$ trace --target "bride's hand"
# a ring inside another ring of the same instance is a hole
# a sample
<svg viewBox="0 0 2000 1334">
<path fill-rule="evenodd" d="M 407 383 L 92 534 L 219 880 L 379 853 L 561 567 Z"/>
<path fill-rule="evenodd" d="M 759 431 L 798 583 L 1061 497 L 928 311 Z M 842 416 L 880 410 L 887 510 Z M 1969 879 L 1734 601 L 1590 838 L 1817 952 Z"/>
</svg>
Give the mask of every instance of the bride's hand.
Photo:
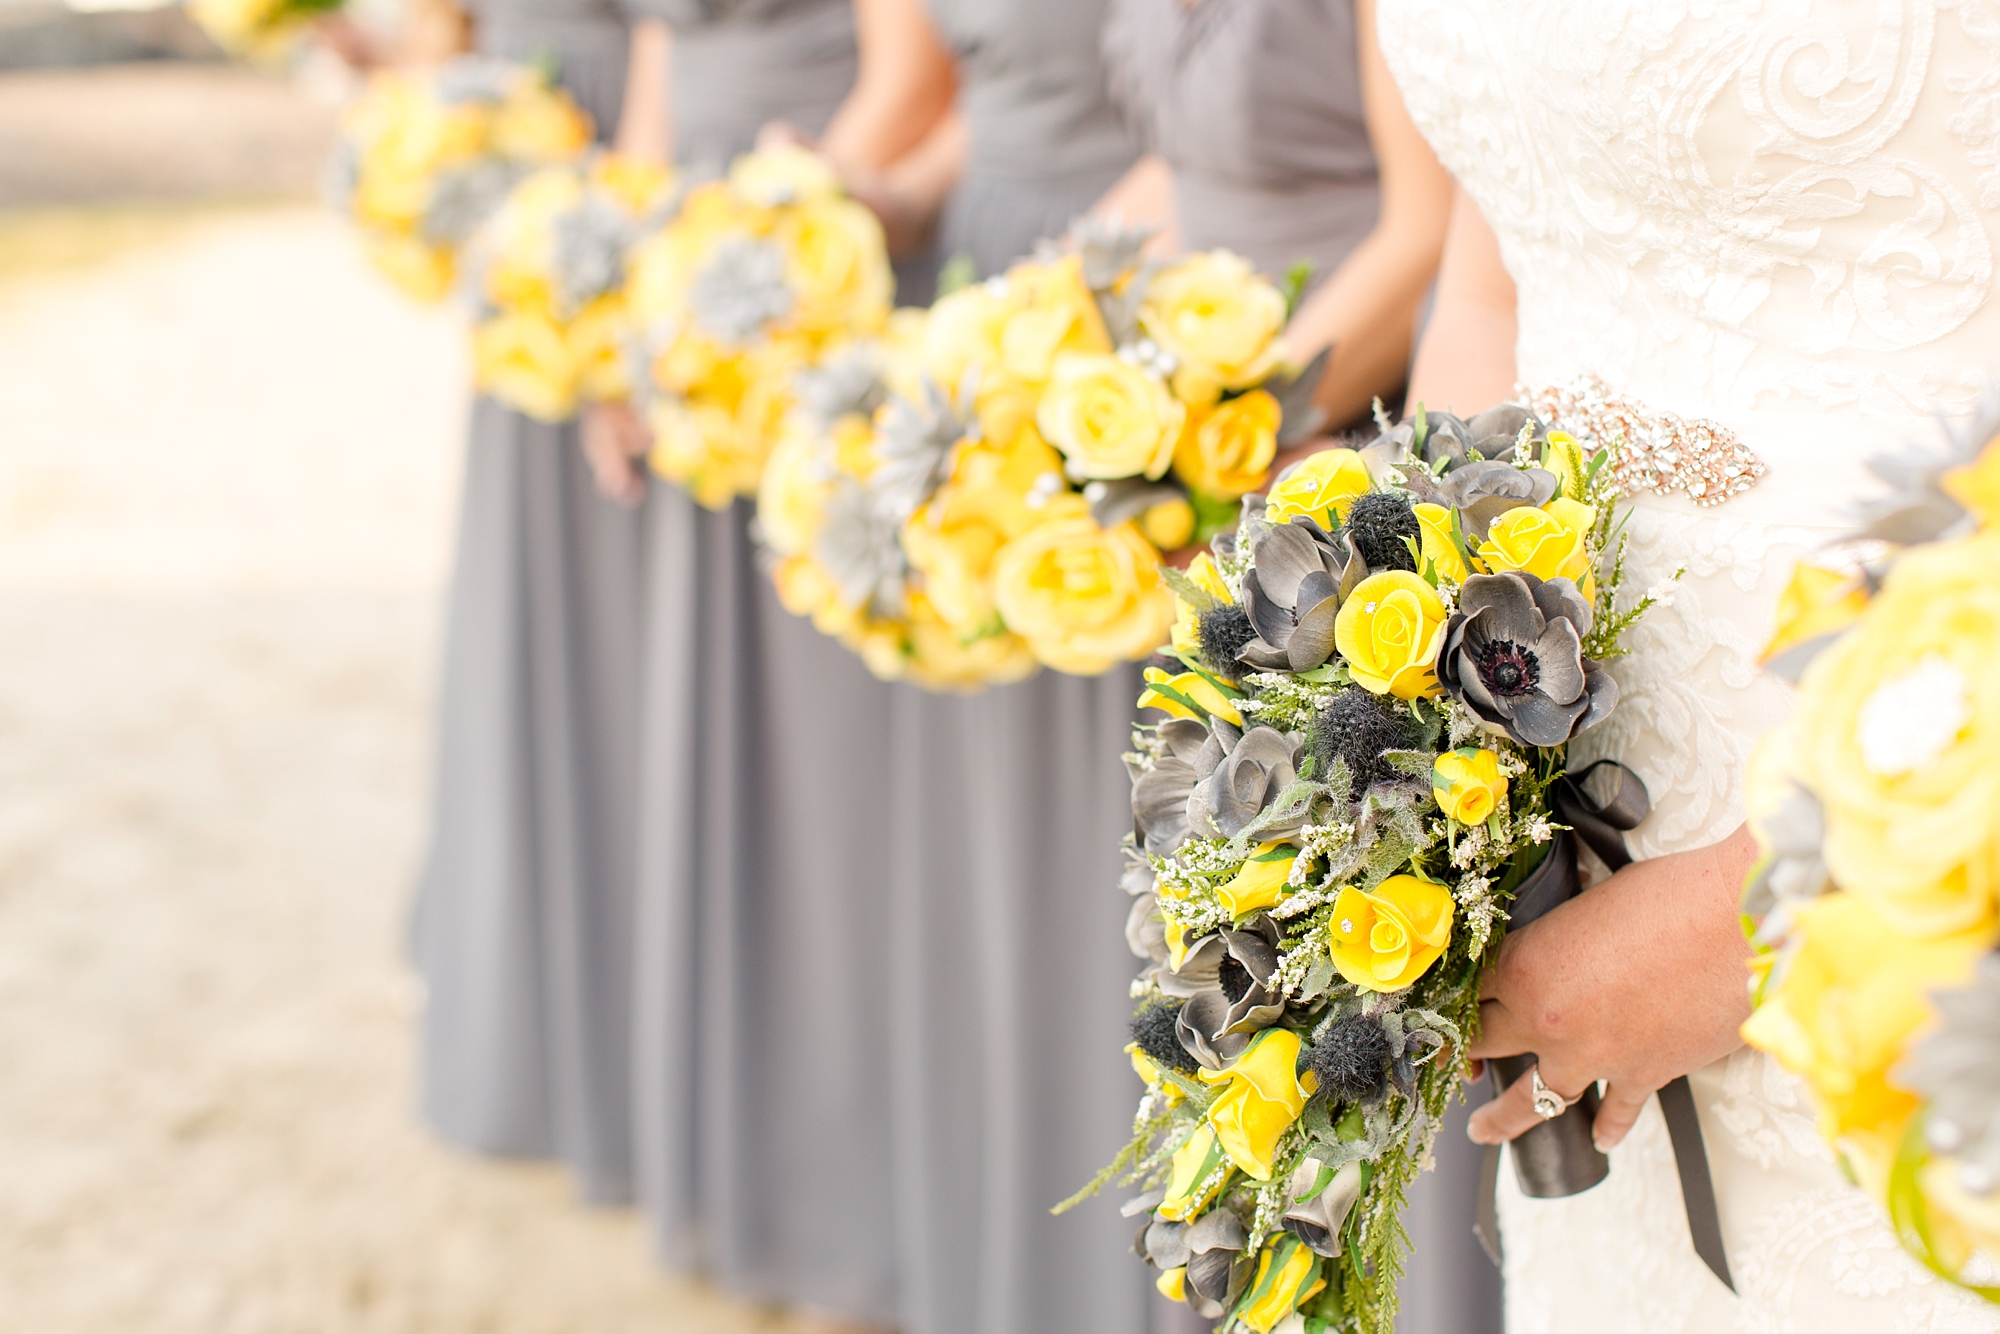
<svg viewBox="0 0 2000 1334">
<path fill-rule="evenodd" d="M 1592 1134 L 1605 1151 L 1624 1138 L 1650 1096 L 1670 1080 L 1722 1057 L 1742 1044 L 1737 1031 L 1749 1012 L 1745 961 L 1749 955 L 1736 908 L 1745 873 L 1757 854 L 1747 827 L 1712 847 L 1638 862 L 1508 937 L 1482 982 L 1481 1034 L 1468 1053 L 1475 1059 L 1536 1053 L 1545 1086 L 1567 1100 L 1600 1079 L 1608 1083 Z M 1529 1073 L 1472 1116 L 1467 1133 L 1478 1143 L 1504 1143 L 1536 1125 Z"/>
</svg>

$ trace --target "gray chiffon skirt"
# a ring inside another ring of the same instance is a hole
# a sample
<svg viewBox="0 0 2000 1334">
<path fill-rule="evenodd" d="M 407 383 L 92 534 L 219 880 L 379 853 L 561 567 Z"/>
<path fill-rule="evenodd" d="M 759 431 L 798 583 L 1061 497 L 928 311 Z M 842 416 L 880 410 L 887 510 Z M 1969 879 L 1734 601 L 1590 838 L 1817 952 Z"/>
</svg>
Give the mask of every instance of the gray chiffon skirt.
<svg viewBox="0 0 2000 1334">
<path fill-rule="evenodd" d="M 629 959 L 643 535 L 638 514 L 598 497 L 570 425 L 548 426 L 482 398 L 473 409 L 439 699 L 433 835 L 413 918 L 413 953 L 427 991 L 421 1078 L 424 1114 L 445 1139 L 476 1152 L 558 1158 L 574 1169 L 587 1199 L 615 1203 L 630 1195 Z"/>
</svg>

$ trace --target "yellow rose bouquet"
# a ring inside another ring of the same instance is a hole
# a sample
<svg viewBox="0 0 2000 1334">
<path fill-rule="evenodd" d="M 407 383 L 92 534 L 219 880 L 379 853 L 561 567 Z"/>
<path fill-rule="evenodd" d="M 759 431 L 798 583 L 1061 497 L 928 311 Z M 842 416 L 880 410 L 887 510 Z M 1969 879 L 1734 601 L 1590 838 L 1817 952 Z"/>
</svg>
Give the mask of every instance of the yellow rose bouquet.
<svg viewBox="0 0 2000 1334">
<path fill-rule="evenodd" d="M 574 161 L 592 144 L 594 130 L 589 117 L 542 69 L 481 57 L 460 57 L 425 75 L 399 71 L 380 74 L 345 112 L 326 186 L 331 203 L 354 220 L 371 261 L 404 291 L 421 300 L 439 300 L 453 288 L 460 249 L 523 177 L 542 167 Z"/>
<path fill-rule="evenodd" d="M 1131 1143 L 1083 1194 L 1118 1179 L 1143 1191 L 1127 1204 L 1161 1291 L 1234 1331 L 1391 1331 L 1407 1245 L 1400 1209 L 1459 1083 L 1460 1055 L 1478 1025 L 1478 980 L 1510 923 L 1523 923 L 1576 890 L 1578 833 L 1624 826 L 1644 813 L 1644 786 L 1616 765 L 1617 801 L 1601 805 L 1566 767 L 1569 740 L 1613 712 L 1618 690 L 1600 663 L 1664 592 L 1621 595 L 1622 548 L 1611 528 L 1615 450 L 1550 430 L 1524 409 L 1505 405 L 1467 421 L 1422 412 L 1359 449 L 1327 449 L 1289 471 L 1183 572 L 1166 572 L 1177 602 L 1166 667 L 1148 668 L 1141 704 L 1163 720 L 1136 728 L 1130 767 L 1135 831 L 1126 844 L 1127 942 L 1141 960 L 1128 1054 L 1144 1086 Z M 1203 364 L 1238 374 L 1220 353 Z"/>
<path fill-rule="evenodd" d="M 869 210 L 842 194 L 832 170 L 820 157 L 797 147 L 761 149 L 736 160 L 727 177 L 689 190 L 676 216 L 632 251 L 626 299 L 645 372 L 636 387 L 656 437 L 650 466 L 709 508 L 724 508 L 739 496 L 753 496 L 794 401 L 793 376 L 849 343 L 881 334 L 891 313 L 893 281 L 881 228 Z"/>
<path fill-rule="evenodd" d="M 1755 1009 L 1742 1034 L 1807 1082 L 1827 1141 L 1888 1212 L 1903 1245 L 1937 1273 L 2000 1303 L 2000 1291 L 1968 1277 L 1969 1261 L 2000 1262 L 2000 957 L 2000 768 L 1991 749 L 2000 739 L 2000 536 L 2000 393 L 1968 429 L 1953 432 L 1948 449 L 1886 460 L 1876 470 L 1897 489 L 1869 506 L 1851 567 L 1800 566 L 1783 596 L 1767 666 L 1800 685 L 1795 715 L 1759 747 L 1750 772 L 1751 823 L 1765 851 L 1747 886 L 1743 912 L 1758 953 Z"/>
<path fill-rule="evenodd" d="M 339 11 L 345 0 L 189 0 L 187 14 L 228 55 L 259 61 L 274 61 L 290 53 L 313 19 Z"/>
<path fill-rule="evenodd" d="M 667 169 L 600 153 L 583 162 L 546 167 L 521 180 L 468 246 L 467 277 L 474 304 L 472 343 L 474 374 L 479 388 L 518 410 L 548 422 L 572 417 L 581 402 L 623 401 L 629 392 L 625 350 L 630 337 L 624 290 L 626 252 L 639 235 L 657 225 L 672 205 L 672 175 Z"/>
</svg>

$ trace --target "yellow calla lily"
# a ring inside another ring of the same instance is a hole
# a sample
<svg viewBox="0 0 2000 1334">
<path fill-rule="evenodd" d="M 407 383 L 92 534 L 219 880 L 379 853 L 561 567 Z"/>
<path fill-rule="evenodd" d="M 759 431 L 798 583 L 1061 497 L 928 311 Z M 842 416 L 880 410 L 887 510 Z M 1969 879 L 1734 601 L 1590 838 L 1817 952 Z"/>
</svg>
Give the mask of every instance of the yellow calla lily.
<svg viewBox="0 0 2000 1334">
<path fill-rule="evenodd" d="M 1295 1070 L 1302 1042 L 1297 1033 L 1277 1027 L 1263 1031 L 1226 1071 L 1201 1070 L 1199 1077 L 1206 1083 L 1225 1086 L 1207 1114 L 1221 1148 L 1236 1166 L 1258 1181 L 1269 1181 L 1273 1171 L 1272 1157 L 1279 1139 L 1303 1111 L 1310 1090 L 1302 1085 Z"/>
<path fill-rule="evenodd" d="M 1200 674 L 1192 671 L 1172 675 L 1160 668 L 1148 668 L 1143 675 L 1147 685 L 1138 702 L 1139 708 L 1158 708 L 1176 717 L 1205 721 L 1208 716 L 1220 718 L 1238 727 L 1244 726 L 1242 716 L 1228 696 Z"/>
<path fill-rule="evenodd" d="M 1217 890 L 1217 896 L 1237 919 L 1255 910 L 1274 906 L 1284 898 L 1291 871 L 1300 850 L 1286 843 L 1273 841 L 1260 845 L 1232 879 Z"/>
</svg>

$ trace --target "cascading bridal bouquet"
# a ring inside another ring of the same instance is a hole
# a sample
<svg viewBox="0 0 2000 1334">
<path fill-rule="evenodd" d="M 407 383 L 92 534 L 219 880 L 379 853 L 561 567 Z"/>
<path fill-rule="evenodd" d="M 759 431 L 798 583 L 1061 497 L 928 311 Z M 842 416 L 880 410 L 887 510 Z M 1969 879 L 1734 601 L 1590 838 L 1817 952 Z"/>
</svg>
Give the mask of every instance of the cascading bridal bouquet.
<svg viewBox="0 0 2000 1334">
<path fill-rule="evenodd" d="M 651 468 L 712 510 L 757 492 L 768 456 L 794 403 L 793 376 L 849 343 L 881 334 L 891 312 L 894 282 L 880 225 L 868 209 L 844 195 L 830 165 L 802 148 L 787 146 L 756 150 L 737 159 L 726 178 L 690 189 L 673 219 L 632 251 L 627 300 L 635 333 L 633 351 L 643 369 L 632 378 L 655 437 Z"/>
<path fill-rule="evenodd" d="M 1944 450 L 1915 450 L 1874 465 L 1895 490 L 1865 505 L 1857 559 L 1845 569 L 1800 565 L 1780 602 L 1778 634 L 1766 656 L 1771 669 L 1800 684 L 1796 714 L 1758 747 L 1746 786 L 1752 823 L 1766 853 L 1749 881 L 1743 910 L 1760 948 L 1758 1003 L 1742 1034 L 1806 1082 L 1829 1145 L 1888 1214 L 1904 1246 L 1940 1276 L 2000 1303 L 2000 1001 L 2000 774 L 1992 750 L 2000 725 L 2000 389 Z"/>
<path fill-rule="evenodd" d="M 453 288 L 459 250 L 522 177 L 540 167 L 576 160 L 593 141 L 592 121 L 543 68 L 466 55 L 424 74 L 399 71 L 380 74 L 346 111 L 326 183 L 331 204 L 354 220 L 371 262 L 405 292 L 421 300 L 439 300 Z"/>
<path fill-rule="evenodd" d="M 672 207 L 672 174 L 664 168 L 601 152 L 584 162 L 544 168 L 521 181 L 474 238 L 466 265 L 474 315 L 471 337 L 476 384 L 502 402 L 546 422 L 573 416 L 580 401 L 623 401 L 629 391 L 624 350 L 629 335 L 624 293 L 626 251 L 638 236 L 661 224 Z"/>
<path fill-rule="evenodd" d="M 1149 669 L 1142 703 L 1170 716 L 1135 732 L 1128 941 L 1148 965 L 1135 982 L 1130 1059 L 1147 1086 L 1129 1145 L 1083 1194 L 1115 1178 L 1147 1188 L 1126 1210 L 1145 1217 L 1136 1248 L 1160 1271 L 1159 1288 L 1230 1329 L 1389 1332 L 1408 1243 L 1399 1212 L 1459 1081 L 1459 1055 L 1478 1024 L 1478 980 L 1517 907 L 1575 868 L 1557 806 L 1570 739 L 1614 710 L 1618 691 L 1601 664 L 1664 590 L 1622 597 L 1623 546 L 1614 522 L 1613 446 L 1591 447 L 1508 405 L 1467 421 L 1422 413 L 1361 449 L 1328 449 L 1293 467 L 1173 583 L 1179 607 L 1168 651 L 1180 670 Z"/>
</svg>

